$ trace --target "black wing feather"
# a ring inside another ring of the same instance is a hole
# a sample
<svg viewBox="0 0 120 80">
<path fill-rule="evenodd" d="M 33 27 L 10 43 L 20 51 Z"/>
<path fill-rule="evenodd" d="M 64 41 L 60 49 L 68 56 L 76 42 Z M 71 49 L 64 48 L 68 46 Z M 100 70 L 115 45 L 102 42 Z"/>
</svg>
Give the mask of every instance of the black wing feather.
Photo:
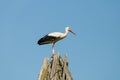
<svg viewBox="0 0 120 80">
<path fill-rule="evenodd" d="M 53 43 L 53 41 L 57 38 L 52 36 L 46 35 L 43 37 L 39 40 L 38 39 L 38 44 L 41 45 L 46 44 Z"/>
</svg>

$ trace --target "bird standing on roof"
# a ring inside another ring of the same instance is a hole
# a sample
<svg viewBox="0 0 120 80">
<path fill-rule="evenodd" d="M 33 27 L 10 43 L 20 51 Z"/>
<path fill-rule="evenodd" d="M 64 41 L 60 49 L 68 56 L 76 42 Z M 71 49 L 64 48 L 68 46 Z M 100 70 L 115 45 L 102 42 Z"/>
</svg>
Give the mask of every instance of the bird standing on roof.
<svg viewBox="0 0 120 80">
<path fill-rule="evenodd" d="M 71 27 L 66 27 L 65 29 L 65 33 L 57 32 L 53 32 L 46 35 L 39 40 L 38 39 L 38 43 L 39 45 L 48 44 L 52 44 L 52 51 L 54 54 L 54 46 L 56 42 L 64 38 L 68 35 L 69 32 L 73 33 L 75 36 L 75 33 L 69 28 Z"/>
</svg>

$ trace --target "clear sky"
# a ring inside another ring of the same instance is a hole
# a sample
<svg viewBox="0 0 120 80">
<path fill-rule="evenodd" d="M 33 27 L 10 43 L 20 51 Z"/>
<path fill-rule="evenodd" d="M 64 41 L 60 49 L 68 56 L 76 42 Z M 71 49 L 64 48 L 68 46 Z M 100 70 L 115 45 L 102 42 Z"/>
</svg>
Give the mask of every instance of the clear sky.
<svg viewBox="0 0 120 80">
<path fill-rule="evenodd" d="M 37 41 L 42 37 L 50 32 L 58 31 L 60 32 L 64 32 L 64 28 L 69 25 L 77 35 L 75 36 L 70 33 L 66 39 L 62 40 L 55 45 L 55 51 L 61 53 L 59 54 L 63 57 L 66 53 L 68 56 L 69 68 L 71 72 L 72 76 L 74 80 L 120 80 L 120 0 L 0 0 L 0 37 L 1 35 L 0 42 L 0 80 L 37 80 L 38 76 L 44 57 L 50 57 L 52 53 L 51 49 L 51 45 L 47 45 L 41 46 L 37 45 Z"/>
</svg>

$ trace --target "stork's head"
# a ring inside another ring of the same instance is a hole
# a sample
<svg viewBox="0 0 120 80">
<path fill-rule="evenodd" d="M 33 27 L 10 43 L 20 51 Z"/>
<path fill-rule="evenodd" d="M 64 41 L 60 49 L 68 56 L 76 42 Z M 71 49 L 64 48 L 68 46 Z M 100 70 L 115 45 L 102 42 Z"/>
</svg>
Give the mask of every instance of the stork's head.
<svg viewBox="0 0 120 80">
<path fill-rule="evenodd" d="M 66 27 L 66 31 L 73 33 L 75 36 L 75 33 L 69 28 L 71 27 Z"/>
</svg>

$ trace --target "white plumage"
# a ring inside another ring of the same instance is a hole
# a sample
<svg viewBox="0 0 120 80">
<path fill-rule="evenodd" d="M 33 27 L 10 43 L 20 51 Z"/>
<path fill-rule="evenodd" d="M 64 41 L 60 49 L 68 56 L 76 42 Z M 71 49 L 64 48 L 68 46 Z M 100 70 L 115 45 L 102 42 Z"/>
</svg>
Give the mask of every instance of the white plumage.
<svg viewBox="0 0 120 80">
<path fill-rule="evenodd" d="M 52 32 L 54 33 L 49 33 L 48 36 L 60 37 L 63 37 L 64 35 L 64 33 L 58 32 Z"/>
<path fill-rule="evenodd" d="M 71 32 L 75 35 L 75 33 L 68 27 L 65 28 L 65 33 L 57 32 L 50 33 L 41 38 L 38 42 L 39 45 L 48 44 L 52 43 L 52 51 L 54 54 L 54 44 L 58 41 L 66 37 L 70 31 Z"/>
</svg>

